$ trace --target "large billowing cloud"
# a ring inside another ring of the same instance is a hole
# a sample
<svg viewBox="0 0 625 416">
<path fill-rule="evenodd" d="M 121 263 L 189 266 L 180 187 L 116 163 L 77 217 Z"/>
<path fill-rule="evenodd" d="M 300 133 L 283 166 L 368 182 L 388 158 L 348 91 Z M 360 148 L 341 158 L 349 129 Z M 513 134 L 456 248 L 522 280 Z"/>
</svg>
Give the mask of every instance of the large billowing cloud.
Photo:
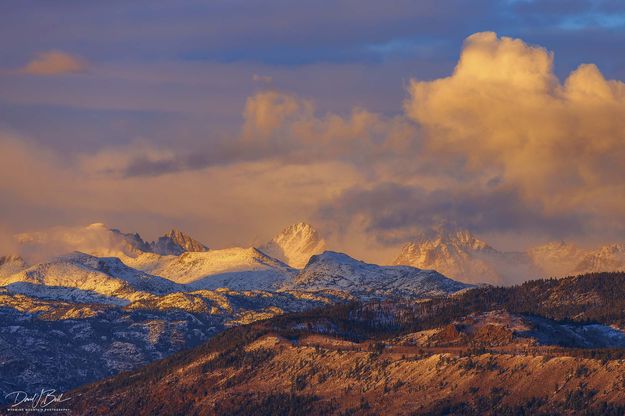
<svg viewBox="0 0 625 416">
<path fill-rule="evenodd" d="M 207 139 L 206 145 L 202 149 L 184 150 L 160 149 L 141 141 L 118 148 L 113 148 L 81 157 L 84 167 L 95 173 L 101 173 L 127 177 L 157 176 L 170 173 L 265 160 L 287 165 L 312 163 L 330 160 L 370 168 L 380 159 L 384 160 L 405 155 L 408 148 L 414 147 L 416 138 L 415 126 L 403 117 L 388 117 L 355 107 L 350 114 L 342 115 L 331 113 L 319 115 L 313 102 L 291 94 L 274 91 L 261 91 L 247 99 L 243 113 L 243 124 L 238 134 Z"/>
<path fill-rule="evenodd" d="M 409 156 L 415 169 L 405 162 L 405 157 L 393 157 L 391 164 L 400 169 L 386 170 L 371 181 L 347 190 L 320 210 L 320 218 L 333 220 L 338 224 L 355 223 L 382 246 L 396 244 L 408 240 L 423 229 L 443 224 L 465 227 L 480 233 L 515 233 L 521 241 L 531 235 L 547 238 L 574 238 L 586 243 L 590 240 L 622 240 L 625 233 L 625 163 L 625 83 L 606 80 L 597 67 L 591 64 L 581 65 L 562 82 L 553 73 L 553 54 L 544 49 L 488 32 L 467 37 L 459 62 L 451 76 L 430 81 L 411 81 L 405 105 L 406 116 L 418 126 L 419 139 Z"/>
<path fill-rule="evenodd" d="M 410 86 L 410 97 L 405 104 L 407 114 L 423 128 L 427 155 L 444 163 L 460 163 L 467 177 L 496 181 L 499 185 L 514 188 L 526 206 L 540 207 L 546 216 L 565 215 L 575 213 L 589 216 L 592 225 L 610 228 L 622 222 L 625 205 L 625 166 L 622 162 L 625 158 L 625 83 L 606 80 L 596 66 L 591 64 L 581 65 L 561 83 L 553 74 L 553 55 L 544 49 L 527 45 L 519 39 L 499 38 L 493 33 L 479 33 L 467 38 L 458 66 L 450 77 L 428 82 L 413 81 Z"/>
<path fill-rule="evenodd" d="M 449 77 L 410 83 L 403 113 L 389 117 L 357 106 L 347 113 L 320 112 L 312 100 L 277 91 L 263 91 L 248 97 L 242 112 L 242 122 L 237 132 L 207 138 L 195 147 L 156 145 L 144 141 L 63 157 L 5 133 L 1 138 L 0 169 L 2 199 L 0 210 L 18 231 L 56 222 L 76 224 L 104 221 L 125 229 L 148 231 L 147 239 L 174 225 L 188 230 L 211 247 L 264 241 L 280 227 L 297 220 L 310 220 L 328 234 L 332 246 L 378 262 L 392 258 L 394 249 L 422 229 L 446 222 L 466 227 L 483 234 L 506 232 L 552 237 L 617 239 L 625 232 L 625 97 L 625 85 L 620 81 L 608 81 L 594 65 L 582 65 L 562 81 L 553 74 L 553 54 L 517 39 L 499 38 L 493 33 L 479 33 L 467 38 L 457 66 Z"/>
</svg>

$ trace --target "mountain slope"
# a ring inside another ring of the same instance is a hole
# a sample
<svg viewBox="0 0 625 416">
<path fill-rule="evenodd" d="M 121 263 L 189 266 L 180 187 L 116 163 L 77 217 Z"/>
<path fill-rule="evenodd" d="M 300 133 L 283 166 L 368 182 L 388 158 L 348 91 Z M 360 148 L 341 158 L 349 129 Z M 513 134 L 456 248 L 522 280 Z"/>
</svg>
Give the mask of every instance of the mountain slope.
<svg viewBox="0 0 625 416">
<path fill-rule="evenodd" d="M 303 270 L 289 283 L 284 286 L 294 290 L 316 291 L 325 290 L 339 290 L 358 296 L 373 297 L 396 296 L 415 296 L 419 297 L 443 295 L 462 290 L 471 286 L 447 278 L 436 271 L 428 270 L 422 270 L 407 266 L 380 266 L 366 263 L 354 259 L 345 254 L 327 251 L 321 254 L 313 256 Z"/>
<path fill-rule="evenodd" d="M 55 293 L 60 296 L 63 292 L 57 288 L 72 288 L 89 293 L 129 300 L 134 298 L 140 291 L 155 294 L 164 294 L 182 290 L 183 287 L 166 279 L 148 274 L 131 268 L 125 265 L 117 258 L 100 258 L 82 253 L 76 252 L 71 254 L 57 257 L 47 262 L 37 264 L 17 273 L 0 279 L 0 286 L 7 286 L 13 291 L 37 291 L 30 293 L 40 295 L 46 291 L 42 287 L 55 287 Z M 78 293 L 74 291 L 72 297 Z"/>
<path fill-rule="evenodd" d="M 153 414 L 254 415 L 297 414 L 324 415 L 414 414 L 475 416 L 480 415 L 595 415 L 622 414 L 625 410 L 625 393 L 622 387 L 624 364 L 622 350 L 594 348 L 624 346 L 624 331 L 596 324 L 572 324 L 497 310 L 446 320 L 431 329 L 405 333 L 404 329 L 420 322 L 408 322 L 406 327 L 394 327 L 395 323 L 407 317 L 401 305 L 394 302 L 374 302 L 362 305 L 353 304 L 282 316 L 227 331 L 200 346 L 134 372 L 92 384 L 69 393 L 76 398 L 73 410 L 77 415 L 118 414 L 148 415 Z M 407 302 L 405 307 L 417 309 L 427 302 Z"/>
<path fill-rule="evenodd" d="M 241 292 L 227 290 L 191 292 L 144 296 L 125 306 L 111 302 L 79 303 L 28 296 L 11 292 L 0 286 L 0 403 L 6 402 L 6 394 L 13 391 L 33 392 L 52 387 L 64 392 L 79 385 L 138 367 L 204 341 L 229 327 L 245 324 L 293 311 L 302 311 L 336 302 L 338 298 L 331 296 L 310 296 L 293 293 Z M 34 285 L 44 289 L 51 289 L 41 285 Z"/>
<path fill-rule="evenodd" d="M 311 256 L 322 253 L 326 247 L 325 241 L 320 237 L 318 232 L 309 224 L 301 222 L 285 228 L 269 242 L 260 248 L 260 250 L 275 258 L 280 260 L 295 268 L 303 268 L 307 263 Z"/>
<path fill-rule="evenodd" d="M 212 250 L 204 252 L 188 252 L 178 256 L 157 256 L 150 254 L 127 260 L 129 265 L 155 275 L 163 277 L 182 284 L 186 284 L 195 289 L 215 289 L 221 287 L 227 287 L 234 290 L 252 290 L 256 289 L 265 290 L 276 289 L 296 273 L 294 269 L 254 248 L 230 248 L 219 250 Z"/>
</svg>

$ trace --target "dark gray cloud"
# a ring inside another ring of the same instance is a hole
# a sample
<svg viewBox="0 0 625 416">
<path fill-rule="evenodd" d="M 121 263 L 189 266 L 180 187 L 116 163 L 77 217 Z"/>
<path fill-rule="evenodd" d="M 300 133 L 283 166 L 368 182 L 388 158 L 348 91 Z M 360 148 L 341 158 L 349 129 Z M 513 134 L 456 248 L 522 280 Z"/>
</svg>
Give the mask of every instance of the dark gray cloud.
<svg viewBox="0 0 625 416">
<path fill-rule="evenodd" d="M 383 183 L 370 188 L 356 187 L 346 191 L 320 208 L 318 218 L 337 227 L 348 225 L 354 218 L 365 219 L 366 231 L 377 238 L 380 244 L 395 245 L 408 241 L 424 231 L 441 226 L 449 226 L 465 228 L 479 233 L 519 231 L 528 234 L 547 234 L 557 238 L 564 238 L 578 235 L 589 224 L 584 214 L 568 213 L 549 214 L 539 205 L 532 206 L 522 199 L 516 190 L 507 188 L 473 189 L 467 187 L 429 191 L 417 186 L 408 186 L 396 183 Z"/>
</svg>

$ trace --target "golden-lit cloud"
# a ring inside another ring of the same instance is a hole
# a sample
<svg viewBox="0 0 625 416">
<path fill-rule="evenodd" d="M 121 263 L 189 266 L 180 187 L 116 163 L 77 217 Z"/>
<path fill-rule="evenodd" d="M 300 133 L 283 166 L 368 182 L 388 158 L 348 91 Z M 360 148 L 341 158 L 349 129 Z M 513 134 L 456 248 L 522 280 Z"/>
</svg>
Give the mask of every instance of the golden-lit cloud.
<svg viewBox="0 0 625 416">
<path fill-rule="evenodd" d="M 54 50 L 39 53 L 36 57 L 25 65 L 19 72 L 31 75 L 48 76 L 72 73 L 79 73 L 87 71 L 89 64 L 83 59 L 65 52 Z"/>
<path fill-rule="evenodd" d="M 238 145 L 242 149 L 264 157 L 279 156 L 288 158 L 293 162 L 302 162 L 316 160 L 336 159 L 355 164 L 367 163 L 370 167 L 376 163 L 378 158 L 403 155 L 406 149 L 414 145 L 416 138 L 416 130 L 414 125 L 402 116 L 390 117 L 375 113 L 355 106 L 349 114 L 343 115 L 332 113 L 318 114 L 313 102 L 290 94 L 273 91 L 263 91 L 247 99 L 244 114 L 244 124 Z"/>
<path fill-rule="evenodd" d="M 606 80 L 596 66 L 589 64 L 580 66 L 561 83 L 553 72 L 553 55 L 543 48 L 530 46 L 520 40 L 497 36 L 491 32 L 472 35 L 466 40 L 460 60 L 451 76 L 433 81 L 412 81 L 409 89 L 410 97 L 405 104 L 406 114 L 421 126 L 427 155 L 444 163 L 461 163 L 466 175 L 517 189 L 528 206 L 538 206 L 551 214 L 574 212 L 589 215 L 589 221 L 622 221 L 625 204 L 625 163 L 625 86 L 623 82 Z"/>
<path fill-rule="evenodd" d="M 313 102 L 293 94 L 269 90 L 256 93 L 246 99 L 240 131 L 221 137 L 207 137 L 204 147 L 189 149 L 175 149 L 155 146 L 144 140 L 120 147 L 113 147 L 81 156 L 81 164 L 92 173 L 124 177 L 158 176 L 172 173 L 247 162 L 271 161 L 289 165 L 334 161 L 359 166 L 367 170 L 384 168 L 383 162 L 392 157 L 406 157 L 414 150 L 417 136 L 414 124 L 402 116 L 389 117 L 356 107 L 349 114 L 319 114 Z"/>
</svg>

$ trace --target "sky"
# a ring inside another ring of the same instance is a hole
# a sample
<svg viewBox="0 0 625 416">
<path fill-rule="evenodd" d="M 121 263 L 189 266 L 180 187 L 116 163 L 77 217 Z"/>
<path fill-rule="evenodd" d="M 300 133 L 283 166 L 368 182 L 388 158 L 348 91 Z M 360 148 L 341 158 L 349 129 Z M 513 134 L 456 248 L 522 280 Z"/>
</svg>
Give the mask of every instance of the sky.
<svg viewBox="0 0 625 416">
<path fill-rule="evenodd" d="M 49 1 L 7 0 L 0 3 L 0 235 L 0 245 L 11 233 L 100 222 L 153 239 L 174 226 L 188 232 L 211 247 L 259 244 L 290 223 L 308 221 L 321 231 L 335 248 L 372 261 L 385 262 L 421 230 L 442 224 L 464 227 L 505 249 L 519 249 L 535 243 L 561 239 L 590 244 L 625 240 L 625 23 L 625 3 L 619 0 L 469 0 L 207 1 Z"/>
</svg>

